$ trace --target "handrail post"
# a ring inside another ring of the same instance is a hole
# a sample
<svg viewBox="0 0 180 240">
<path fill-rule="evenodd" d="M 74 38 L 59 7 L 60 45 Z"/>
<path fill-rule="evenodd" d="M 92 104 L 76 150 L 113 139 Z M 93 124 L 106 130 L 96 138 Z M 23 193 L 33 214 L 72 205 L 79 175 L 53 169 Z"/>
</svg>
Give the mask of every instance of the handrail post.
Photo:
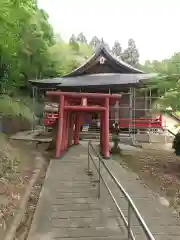
<svg viewBox="0 0 180 240">
<path fill-rule="evenodd" d="M 98 185 L 98 198 L 100 198 L 100 191 L 101 177 L 101 171 L 100 173 L 101 169 L 100 163 L 101 163 L 99 158 L 98 157 L 99 161 L 99 168 L 98 166 L 99 170 L 99 174 Z"/>
<path fill-rule="evenodd" d="M 99 200 L 101 192 L 101 182 L 103 182 L 117 208 L 118 211 L 125 225 L 127 230 L 128 240 L 135 240 L 135 236 L 133 232 L 131 227 L 132 225 L 132 212 L 134 213 L 136 217 L 140 224 L 140 226 L 143 230 L 148 240 L 155 240 L 155 239 L 150 231 L 147 226 L 137 209 L 129 195 L 126 192 L 122 185 L 121 185 L 102 159 L 101 157 L 96 151 L 91 142 L 90 140 L 88 143 L 88 170 L 90 174 L 90 161 L 92 160 L 93 165 L 94 163 L 95 168 L 98 173 L 98 183 L 97 196 Z M 116 200 L 107 183 L 104 179 L 101 173 L 101 169 L 102 165 L 107 172 L 110 176 L 121 192 L 124 196 L 125 199 L 128 203 L 128 217 L 126 218 Z M 95 153 L 98 158 L 99 162 L 95 163 L 93 159 L 93 157 L 90 153 L 90 149 Z"/>
<path fill-rule="evenodd" d="M 132 208 L 131 210 L 131 205 L 129 201 L 128 204 L 128 240 L 132 239 L 131 238 L 131 212 Z"/>
</svg>

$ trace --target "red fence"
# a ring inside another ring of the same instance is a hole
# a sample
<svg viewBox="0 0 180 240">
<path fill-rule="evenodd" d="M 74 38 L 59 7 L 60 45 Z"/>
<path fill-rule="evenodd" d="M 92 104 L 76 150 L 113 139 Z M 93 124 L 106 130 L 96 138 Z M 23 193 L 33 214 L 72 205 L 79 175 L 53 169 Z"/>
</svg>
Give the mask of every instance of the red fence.
<svg viewBox="0 0 180 240">
<path fill-rule="evenodd" d="M 134 127 L 135 126 L 137 128 L 162 128 L 162 116 L 157 117 L 159 118 L 138 118 L 134 119 L 128 118 L 120 118 L 119 121 L 119 127 L 122 128 Z M 57 118 L 58 120 L 58 114 L 52 113 L 46 113 L 43 119 L 43 125 L 47 127 L 49 126 L 49 127 L 53 125 L 56 121 Z"/>
<path fill-rule="evenodd" d="M 134 127 L 134 126 L 138 128 L 138 127 L 143 128 L 162 128 L 162 118 L 161 116 L 157 118 L 138 118 L 134 119 L 126 118 L 120 118 L 119 121 L 119 127 L 121 128 L 125 127 L 124 128 L 131 126 L 129 127 Z"/>
<path fill-rule="evenodd" d="M 46 127 L 50 127 L 55 124 L 56 120 L 57 118 L 58 120 L 58 114 L 52 113 L 45 113 L 44 117 L 42 121 L 43 125 Z"/>
</svg>

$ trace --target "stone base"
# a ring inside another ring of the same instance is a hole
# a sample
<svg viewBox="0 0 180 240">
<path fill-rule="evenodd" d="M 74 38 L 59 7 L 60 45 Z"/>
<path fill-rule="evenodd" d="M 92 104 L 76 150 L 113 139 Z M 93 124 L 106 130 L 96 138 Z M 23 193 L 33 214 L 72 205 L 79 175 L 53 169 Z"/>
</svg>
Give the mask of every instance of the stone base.
<svg viewBox="0 0 180 240">
<path fill-rule="evenodd" d="M 145 143 L 172 143 L 173 139 L 172 136 L 166 135 L 160 135 L 152 134 L 148 134 L 144 133 L 146 134 L 136 134 L 136 136 L 135 137 L 138 142 Z"/>
</svg>

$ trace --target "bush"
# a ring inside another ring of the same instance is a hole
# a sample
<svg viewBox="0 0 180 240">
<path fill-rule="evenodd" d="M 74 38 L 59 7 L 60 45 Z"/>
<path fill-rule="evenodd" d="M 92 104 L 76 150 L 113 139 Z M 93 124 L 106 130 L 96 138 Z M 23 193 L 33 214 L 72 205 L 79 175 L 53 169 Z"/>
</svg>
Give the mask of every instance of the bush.
<svg viewBox="0 0 180 240">
<path fill-rule="evenodd" d="M 25 119 L 31 122 L 33 121 L 33 114 L 34 114 L 30 109 L 29 107 L 24 104 L 21 100 L 18 100 L 7 95 L 0 95 L 0 115 L 7 116 L 20 116 Z"/>
<path fill-rule="evenodd" d="M 180 132 L 178 132 L 175 137 L 173 142 L 173 146 L 172 146 L 175 150 L 175 154 L 178 156 L 180 156 Z"/>
</svg>

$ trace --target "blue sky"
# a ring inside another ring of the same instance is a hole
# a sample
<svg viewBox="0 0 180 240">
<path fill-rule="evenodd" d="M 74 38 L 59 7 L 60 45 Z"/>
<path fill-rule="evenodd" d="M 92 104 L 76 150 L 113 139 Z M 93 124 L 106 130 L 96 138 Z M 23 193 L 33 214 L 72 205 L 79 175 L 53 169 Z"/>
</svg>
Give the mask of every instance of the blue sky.
<svg viewBox="0 0 180 240">
<path fill-rule="evenodd" d="M 55 32 L 60 33 L 64 40 L 68 40 L 72 33 L 78 34 L 78 33 L 83 31 L 89 41 L 94 35 L 101 37 L 111 46 L 116 39 L 121 43 L 123 48 L 127 48 L 127 42 L 129 38 L 133 38 L 135 41 L 140 53 L 140 61 L 143 62 L 147 59 L 153 60 L 154 59 L 160 60 L 171 56 L 175 52 L 180 51 L 180 4 L 180 0 L 101 0 L 39 0 L 38 2 L 40 7 L 47 11 L 49 15 L 49 21 L 53 26 Z"/>
</svg>

